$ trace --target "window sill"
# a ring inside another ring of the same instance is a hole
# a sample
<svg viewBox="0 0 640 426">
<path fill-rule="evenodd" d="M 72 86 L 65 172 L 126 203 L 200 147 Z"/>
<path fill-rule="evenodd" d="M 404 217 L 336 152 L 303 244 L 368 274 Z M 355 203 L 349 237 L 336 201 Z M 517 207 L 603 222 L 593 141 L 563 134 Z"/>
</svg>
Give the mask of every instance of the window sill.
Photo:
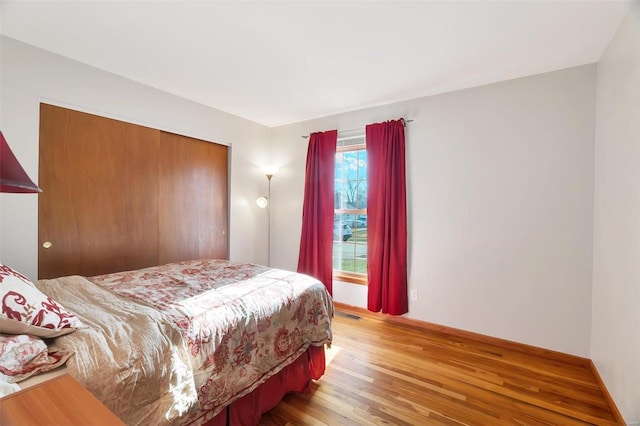
<svg viewBox="0 0 640 426">
<path fill-rule="evenodd" d="M 368 280 L 366 275 L 351 273 L 334 271 L 333 275 L 333 279 L 344 282 L 361 285 L 368 285 Z"/>
</svg>

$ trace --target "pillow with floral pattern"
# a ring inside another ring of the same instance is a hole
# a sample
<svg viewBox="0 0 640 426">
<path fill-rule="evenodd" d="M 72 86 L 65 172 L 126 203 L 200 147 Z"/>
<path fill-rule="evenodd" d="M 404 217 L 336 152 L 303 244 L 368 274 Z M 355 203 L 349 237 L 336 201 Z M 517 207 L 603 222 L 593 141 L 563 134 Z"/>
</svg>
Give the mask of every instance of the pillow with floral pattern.
<svg viewBox="0 0 640 426">
<path fill-rule="evenodd" d="M 47 346 L 44 341 L 37 337 L 26 335 L 4 335 L 0 334 L 0 381 L 11 383 L 16 383 L 38 373 L 42 373 L 56 368 L 64 364 L 71 354 L 64 351 L 49 351 Z"/>
<path fill-rule="evenodd" d="M 0 333 L 9 334 L 28 334 L 43 337 L 55 337 L 69 333 L 84 327 L 76 315 L 66 310 L 58 303 L 43 293 L 27 278 L 8 266 L 0 264 Z"/>
</svg>

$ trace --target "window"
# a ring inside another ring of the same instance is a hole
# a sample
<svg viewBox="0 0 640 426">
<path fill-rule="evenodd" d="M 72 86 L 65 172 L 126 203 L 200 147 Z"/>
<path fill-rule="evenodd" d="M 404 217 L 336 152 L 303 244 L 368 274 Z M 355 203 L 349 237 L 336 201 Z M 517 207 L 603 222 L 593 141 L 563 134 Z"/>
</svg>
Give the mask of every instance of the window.
<svg viewBox="0 0 640 426">
<path fill-rule="evenodd" d="M 334 277 L 341 280 L 355 283 L 366 284 L 367 280 L 367 156 L 364 135 L 339 139 L 336 156 L 335 173 L 335 191 L 333 241 L 333 263 Z"/>
</svg>

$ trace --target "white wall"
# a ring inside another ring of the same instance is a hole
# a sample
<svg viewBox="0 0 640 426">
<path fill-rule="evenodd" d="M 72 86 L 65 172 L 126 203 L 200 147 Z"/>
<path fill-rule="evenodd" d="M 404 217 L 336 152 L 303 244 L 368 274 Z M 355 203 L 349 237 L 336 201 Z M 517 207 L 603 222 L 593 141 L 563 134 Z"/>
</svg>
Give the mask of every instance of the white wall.
<svg viewBox="0 0 640 426">
<path fill-rule="evenodd" d="M 273 158 L 282 172 L 273 179 L 274 216 L 272 264 L 286 268 L 296 268 L 300 234 L 306 143 L 300 136 L 313 131 L 362 128 L 369 123 L 402 117 L 416 120 L 407 126 L 407 146 L 409 241 L 409 288 L 418 290 L 419 300 L 410 302 L 408 317 L 437 323 L 587 357 L 590 346 L 595 95 L 596 66 L 589 65 L 416 100 L 319 119 L 275 129 Z M 366 288 L 337 283 L 334 296 L 337 301 L 366 307 Z"/>
<path fill-rule="evenodd" d="M 627 422 L 640 421 L 640 2 L 635 2 L 598 65 L 595 167 L 594 265 L 593 272 L 593 316 L 591 342 L 591 356 L 616 404 Z"/>
<path fill-rule="evenodd" d="M 300 235 L 306 142 L 300 136 L 316 130 L 359 128 L 365 124 L 402 116 L 416 120 L 407 127 L 410 287 L 419 291 L 419 301 L 410 303 L 410 317 L 585 356 L 589 354 L 593 188 L 593 142 L 595 66 L 587 66 L 487 86 L 270 129 L 7 38 L 2 37 L 2 130 L 29 175 L 37 181 L 39 104 L 43 101 L 225 144 L 232 146 L 231 183 L 231 259 L 266 263 L 265 210 L 255 210 L 255 198 L 266 191 L 265 165 L 281 167 L 272 182 L 272 265 L 296 269 Z M 1 194 L 0 199 L 0 260 L 35 278 L 37 274 L 37 195 Z M 366 287 L 335 283 L 336 300 L 365 307 Z"/>
<path fill-rule="evenodd" d="M 2 55 L 1 96 L 3 132 L 15 154 L 31 178 L 38 182 L 39 104 L 44 102 L 144 125 L 231 146 L 230 229 L 231 236 L 230 257 L 235 260 L 266 263 L 264 219 L 256 213 L 255 198 L 265 191 L 261 167 L 268 162 L 267 140 L 269 129 L 257 124 L 117 76 L 33 47 L 6 37 L 2 37 Z M 0 194 L 0 261 L 12 266 L 32 278 L 37 277 L 37 208 L 38 196 L 29 194 Z"/>
</svg>

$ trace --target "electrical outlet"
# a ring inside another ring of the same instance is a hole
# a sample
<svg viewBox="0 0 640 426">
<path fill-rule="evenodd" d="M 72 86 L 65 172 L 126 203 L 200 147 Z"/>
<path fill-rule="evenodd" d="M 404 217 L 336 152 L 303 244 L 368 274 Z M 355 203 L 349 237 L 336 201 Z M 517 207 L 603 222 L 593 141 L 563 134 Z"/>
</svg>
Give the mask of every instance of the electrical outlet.
<svg viewBox="0 0 640 426">
<path fill-rule="evenodd" d="M 418 290 L 414 289 L 413 288 L 410 292 L 410 299 L 414 301 L 417 301 L 418 299 Z"/>
<path fill-rule="evenodd" d="M 631 426 L 639 426 L 640 424 L 640 422 L 636 421 L 631 421 L 633 422 L 630 422 L 626 425 Z"/>
</svg>

